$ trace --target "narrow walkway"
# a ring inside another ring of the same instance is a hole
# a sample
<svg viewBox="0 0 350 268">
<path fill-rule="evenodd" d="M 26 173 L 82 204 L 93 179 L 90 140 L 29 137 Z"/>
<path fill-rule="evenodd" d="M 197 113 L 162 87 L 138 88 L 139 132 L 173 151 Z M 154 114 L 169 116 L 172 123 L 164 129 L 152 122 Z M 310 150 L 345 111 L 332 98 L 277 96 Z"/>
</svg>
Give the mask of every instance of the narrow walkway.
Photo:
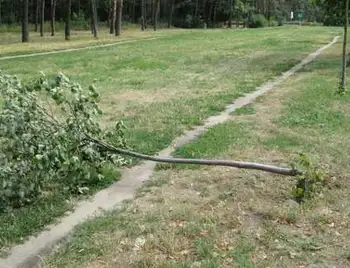
<svg viewBox="0 0 350 268">
<path fill-rule="evenodd" d="M 71 52 L 87 50 L 102 48 L 114 46 L 141 41 L 146 41 L 159 39 L 161 37 L 154 37 L 150 38 L 145 38 L 137 39 L 122 41 L 117 42 L 93 46 L 84 47 L 76 48 L 71 48 L 67 49 L 50 51 L 26 54 L 17 55 L 0 57 L 0 61 L 3 60 L 8 60 L 12 59 L 25 58 L 39 56 L 54 54 L 64 53 Z"/>
<path fill-rule="evenodd" d="M 153 162 L 144 162 L 144 163 L 123 172 L 122 179 L 110 187 L 97 193 L 92 200 L 79 203 L 75 211 L 69 215 L 61 219 L 59 224 L 49 226 L 46 232 L 44 231 L 36 237 L 32 237 L 22 245 L 15 246 L 11 251 L 7 259 L 0 259 L 0 268 L 32 267 L 39 263 L 42 255 L 50 253 L 53 247 L 69 235 L 73 230 L 75 226 L 94 216 L 100 215 L 103 211 L 110 210 L 121 204 L 122 201 L 132 198 L 136 189 L 142 185 L 142 183 L 150 178 L 156 164 Z M 159 156 L 169 157 L 176 148 L 196 139 L 209 128 L 226 121 L 230 118 L 230 114 L 237 109 L 242 107 L 252 102 L 258 97 L 277 86 L 293 75 L 307 64 L 311 62 L 325 50 L 332 46 L 338 41 L 339 37 L 335 37 L 332 42 L 324 46 L 308 56 L 298 64 L 288 71 L 274 80 L 266 83 L 253 92 L 235 100 L 233 104 L 228 105 L 224 111 L 217 116 L 213 116 L 207 119 L 202 126 L 198 126 L 194 130 L 188 131 L 178 138 L 174 140 L 171 146 L 159 152 Z"/>
</svg>

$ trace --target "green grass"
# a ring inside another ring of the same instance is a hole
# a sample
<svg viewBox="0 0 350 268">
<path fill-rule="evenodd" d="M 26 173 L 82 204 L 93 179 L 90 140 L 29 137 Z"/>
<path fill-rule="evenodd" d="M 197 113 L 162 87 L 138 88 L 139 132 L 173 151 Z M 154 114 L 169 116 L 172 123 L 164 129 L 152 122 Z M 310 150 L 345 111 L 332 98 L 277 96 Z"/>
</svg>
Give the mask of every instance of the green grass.
<svg viewBox="0 0 350 268">
<path fill-rule="evenodd" d="M 7 213 L 0 214 L 0 255 L 6 255 L 7 250 L 7 246 L 16 243 L 21 243 L 30 235 L 39 230 L 44 229 L 47 225 L 52 223 L 66 212 L 73 209 L 77 201 L 87 196 L 73 196 L 62 189 L 54 189 L 49 195 L 35 202 L 29 206 L 23 207 L 19 209 L 15 209 Z M 103 168 L 102 172 L 105 177 L 105 179 L 96 183 L 97 184 L 91 186 L 86 194 L 91 195 L 99 190 L 107 187 L 119 179 L 122 174 L 112 166 L 107 165 Z"/>
<path fill-rule="evenodd" d="M 349 267 L 349 244 L 350 234 L 348 223 L 350 213 L 349 192 L 349 123 L 348 119 L 350 95 L 336 96 L 341 46 L 337 46 L 325 52 L 321 58 L 255 103 L 255 113 L 247 117 L 234 116 L 232 121 L 213 127 L 197 141 L 187 145 L 177 151 L 177 155 L 190 156 L 193 151 L 200 157 L 233 158 L 282 165 L 293 160 L 296 150 L 301 151 L 309 156 L 318 164 L 325 166 L 329 172 L 329 183 L 323 190 L 323 194 L 300 205 L 291 200 L 291 189 L 295 183 L 293 179 L 259 172 L 217 167 L 202 167 L 198 169 L 177 168 L 157 171 L 149 185 L 151 190 L 127 204 L 124 208 L 81 225 L 71 240 L 45 261 L 48 267 L 85 267 L 90 265 L 94 267 L 112 266 L 125 267 L 322 267 Z M 141 236 L 145 242 L 135 253 L 135 242 Z M 309 118 L 309 114 L 318 115 Z"/>
<path fill-rule="evenodd" d="M 31 205 L 31 206 L 19 209 L 7 214 L 0 215 L 0 256 L 5 255 L 7 250 L 5 246 L 11 243 L 21 243 L 28 235 L 32 234 L 34 230 L 42 229 L 64 213 L 73 208 L 73 203 L 75 200 L 66 198 L 68 197 L 57 192 L 53 197 L 45 198 Z"/>
<path fill-rule="evenodd" d="M 335 34 L 339 34 L 339 30 L 335 28 L 284 27 L 256 30 L 223 30 L 163 31 L 159 31 L 162 39 L 124 44 L 119 46 L 61 54 L 34 57 L 26 59 L 14 59 L 0 62 L 0 68 L 11 74 L 17 75 L 26 82 L 42 71 L 51 76 L 61 71 L 85 87 L 94 83 L 102 95 L 101 106 L 105 113 L 101 122 L 107 129 L 115 120 L 123 119 L 128 129 L 126 135 L 129 145 L 137 151 L 152 154 L 169 145 L 174 138 L 192 126 L 200 124 L 206 118 L 219 112 L 231 101 L 244 93 L 252 91 L 258 86 L 285 71 L 312 51 L 331 40 Z M 215 145 L 215 149 L 198 149 L 196 152 L 198 156 L 217 154 L 231 144 L 226 139 L 222 139 L 222 134 L 240 146 L 250 143 L 248 132 L 236 125 L 238 133 L 231 133 L 230 129 L 234 124 L 227 127 L 223 126 L 221 134 L 209 133 L 208 142 Z M 5 248 L 19 241 L 23 237 L 42 228 L 39 216 L 23 231 L 20 226 L 12 233 L 7 232 L 5 228 L 0 248 Z M 55 216 L 64 213 L 59 202 L 53 204 L 53 212 L 47 210 L 47 224 Z M 204 196 L 211 192 L 204 187 L 198 187 Z M 8 215 L 0 215 L 0 222 L 8 218 Z M 18 53 L 13 47 L 5 53 Z M 189 146 L 185 154 L 190 155 L 192 149 Z M 45 47 L 47 42 L 42 41 Z"/>
<path fill-rule="evenodd" d="M 241 108 L 235 110 L 232 114 L 235 115 L 251 115 L 255 113 L 254 105 L 252 104 L 248 104 Z"/>
<path fill-rule="evenodd" d="M 176 35 L 177 31 L 176 30 L 172 31 L 166 30 L 154 32 L 150 31 L 141 32 L 138 27 L 131 25 L 123 25 L 123 34 L 118 37 L 109 33 L 109 29 L 103 25 L 99 28 L 99 39 L 94 39 L 91 33 L 91 31 L 72 26 L 75 28 L 71 33 L 71 41 L 65 41 L 64 28 L 57 27 L 56 35 L 52 37 L 48 28 L 45 29 L 43 38 L 41 37 L 39 32 L 34 32 L 34 28 L 30 28 L 30 43 L 21 43 L 21 36 L 20 31 L 16 32 L 17 28 L 15 26 L 12 31 L 2 32 L 2 28 L 0 26 L 0 57 L 26 54 L 42 52 L 59 50 L 73 48 L 79 48 L 89 46 L 96 46 L 106 44 L 149 38 L 157 38 L 170 35 Z"/>
</svg>

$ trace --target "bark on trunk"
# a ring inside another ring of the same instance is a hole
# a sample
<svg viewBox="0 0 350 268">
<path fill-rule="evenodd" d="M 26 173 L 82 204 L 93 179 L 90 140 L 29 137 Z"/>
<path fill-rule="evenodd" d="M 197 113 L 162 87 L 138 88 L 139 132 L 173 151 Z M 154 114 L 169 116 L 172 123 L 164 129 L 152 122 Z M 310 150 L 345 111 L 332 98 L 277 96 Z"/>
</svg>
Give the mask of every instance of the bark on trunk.
<svg viewBox="0 0 350 268">
<path fill-rule="evenodd" d="M 195 11 L 194 16 L 196 19 L 198 15 L 199 5 L 199 0 L 196 0 Z"/>
<path fill-rule="evenodd" d="M 94 38 L 97 39 L 98 39 L 98 35 L 97 14 L 96 2 L 95 1 L 97 0 L 91 0 L 92 16 L 93 26 L 93 30 Z"/>
<path fill-rule="evenodd" d="M 207 25 L 208 27 L 212 27 L 212 25 L 208 26 L 210 25 L 208 25 L 211 20 L 211 24 L 212 22 L 212 15 L 215 3 L 215 0 L 210 6 L 210 7 L 207 19 Z"/>
<path fill-rule="evenodd" d="M 40 15 L 41 13 L 40 20 L 40 36 L 43 37 L 44 35 L 44 29 L 45 13 L 45 0 L 41 0 L 41 10 Z"/>
<path fill-rule="evenodd" d="M 140 21 L 141 25 L 141 30 L 144 31 L 145 29 L 145 18 L 146 20 L 145 13 L 146 13 L 145 10 L 146 12 L 145 5 L 145 0 L 141 0 L 141 17 Z"/>
<path fill-rule="evenodd" d="M 124 0 L 117 0 L 117 13 L 115 30 L 115 34 L 116 36 L 120 36 L 121 32 L 122 18 L 123 1 Z"/>
<path fill-rule="evenodd" d="M 212 27 L 215 28 L 216 24 L 216 19 L 217 15 L 216 17 L 217 13 L 217 8 L 219 4 L 219 0 L 218 0 L 216 1 L 215 1 L 213 13 Z"/>
<path fill-rule="evenodd" d="M 28 0 L 23 0 L 23 6 L 22 8 L 23 12 L 22 17 L 22 42 L 29 42 L 29 38 L 28 21 L 28 13 L 29 5 Z"/>
<path fill-rule="evenodd" d="M 135 23 L 137 23 L 136 14 L 136 0 L 133 0 L 132 9 L 132 21 Z"/>
<path fill-rule="evenodd" d="M 231 28 L 232 26 L 232 18 L 234 5 L 233 0 L 230 0 L 230 3 L 229 8 L 230 8 L 229 12 L 229 16 L 228 27 Z"/>
<path fill-rule="evenodd" d="M 173 14 L 174 4 L 174 0 L 168 0 L 169 2 L 168 17 L 168 28 L 171 28 L 172 24 Z"/>
<path fill-rule="evenodd" d="M 39 9 L 40 11 L 39 5 L 39 1 L 41 0 L 36 0 L 35 16 L 35 27 L 34 29 L 36 33 L 38 31 L 39 17 Z"/>
<path fill-rule="evenodd" d="M 67 0 L 67 10 L 66 14 L 65 31 L 65 40 L 70 40 L 71 23 L 71 2 L 72 4 L 71 0 Z"/>
<path fill-rule="evenodd" d="M 349 0 L 346 0 L 345 11 L 344 33 L 343 44 L 342 66 L 342 71 L 341 75 L 340 86 L 339 84 L 340 89 L 345 89 L 346 79 L 346 67 L 347 49 L 347 36 L 349 20 L 348 11 L 349 13 Z"/>
<path fill-rule="evenodd" d="M 51 0 L 51 36 L 55 36 L 55 18 L 56 4 L 56 0 Z"/>
<path fill-rule="evenodd" d="M 110 28 L 110 34 L 114 34 L 115 32 L 116 15 L 117 5 L 117 0 L 113 0 L 113 4 L 111 17 Z"/>
<path fill-rule="evenodd" d="M 158 21 L 159 9 L 159 5 L 160 1 L 158 0 L 153 0 L 154 5 L 153 6 L 153 25 L 154 31 L 156 31 L 158 27 Z"/>
</svg>

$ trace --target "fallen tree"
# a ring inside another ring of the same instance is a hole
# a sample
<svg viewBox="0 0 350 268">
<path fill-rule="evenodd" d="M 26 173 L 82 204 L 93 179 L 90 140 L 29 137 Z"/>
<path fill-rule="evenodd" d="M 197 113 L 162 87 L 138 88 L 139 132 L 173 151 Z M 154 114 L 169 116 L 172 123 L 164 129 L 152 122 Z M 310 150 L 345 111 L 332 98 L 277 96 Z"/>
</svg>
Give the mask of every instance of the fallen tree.
<svg viewBox="0 0 350 268">
<path fill-rule="evenodd" d="M 43 75 L 29 84 L 23 84 L 15 77 L 0 73 L 0 94 L 3 103 L 0 113 L 0 211 L 20 207 L 33 202 L 45 194 L 53 187 L 60 187 L 61 191 L 79 192 L 104 179 L 102 168 L 108 163 L 112 163 L 119 167 L 127 162 L 126 156 L 163 163 L 221 166 L 258 170 L 288 176 L 298 176 L 299 185 L 297 194 L 301 195 L 309 189 L 309 177 L 316 177 L 307 171 L 303 172 L 295 168 L 287 168 L 251 162 L 244 162 L 225 160 L 215 160 L 171 158 L 156 156 L 151 156 L 129 150 L 124 139 L 124 126 L 122 122 L 117 122 L 114 128 L 108 131 L 101 128 L 97 119 L 102 113 L 98 105 L 99 95 L 93 86 L 84 91 L 79 84 L 72 82 L 62 73 L 51 79 Z"/>
</svg>

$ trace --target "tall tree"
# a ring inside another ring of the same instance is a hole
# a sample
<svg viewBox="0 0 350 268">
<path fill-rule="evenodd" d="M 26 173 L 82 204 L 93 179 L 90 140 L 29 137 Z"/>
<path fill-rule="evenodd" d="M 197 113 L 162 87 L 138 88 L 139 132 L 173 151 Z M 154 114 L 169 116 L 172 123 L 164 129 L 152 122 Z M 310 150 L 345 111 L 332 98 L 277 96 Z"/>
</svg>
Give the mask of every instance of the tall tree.
<svg viewBox="0 0 350 268">
<path fill-rule="evenodd" d="M 174 4 L 174 0 L 168 0 L 168 6 L 169 4 L 168 9 L 168 28 L 171 28 L 173 21 L 173 16 Z M 197 5 L 196 7 L 196 12 L 197 10 Z M 198 0 L 197 0 L 197 4 L 198 4 Z M 195 16 L 196 18 L 196 14 L 195 12 Z"/>
<path fill-rule="evenodd" d="M 343 48 L 342 63 L 342 67 L 340 83 L 339 88 L 343 90 L 345 89 L 346 79 L 346 67 L 347 61 L 346 63 L 347 53 L 347 36 L 349 20 L 349 0 L 345 0 L 345 8 L 344 25 L 344 29 Z"/>
<path fill-rule="evenodd" d="M 70 40 L 71 23 L 71 6 L 72 0 L 66 0 L 67 5 L 66 10 L 65 28 L 65 40 Z"/>
<path fill-rule="evenodd" d="M 22 11 L 22 42 L 29 42 L 29 31 L 28 26 L 29 22 L 28 21 L 29 5 L 28 0 L 23 0 Z"/>
<path fill-rule="evenodd" d="M 41 10 L 40 15 L 41 13 L 40 20 L 40 34 L 42 38 L 44 35 L 44 29 L 45 13 L 45 0 L 41 0 Z"/>
<path fill-rule="evenodd" d="M 93 30 L 94 38 L 97 39 L 98 39 L 98 24 L 97 13 L 96 0 L 91 0 L 92 16 L 92 20 L 93 22 L 92 27 L 93 25 Z"/>
<path fill-rule="evenodd" d="M 217 10 L 220 0 L 216 0 L 214 5 L 213 12 L 212 27 L 216 28 L 215 27 L 216 24 L 217 20 L 216 22 L 217 16 Z"/>
<path fill-rule="evenodd" d="M 117 12 L 116 19 L 115 34 L 116 36 L 120 36 L 121 32 L 122 18 L 123 1 L 124 0 L 117 0 L 117 10 L 116 14 Z"/>
<path fill-rule="evenodd" d="M 132 21 L 135 23 L 137 23 L 136 14 L 136 0 L 133 0 L 132 4 L 131 15 Z"/>
<path fill-rule="evenodd" d="M 229 16 L 228 27 L 231 28 L 232 26 L 232 18 L 234 6 L 233 0 L 229 0 Z"/>
<path fill-rule="evenodd" d="M 2 23 L 2 13 L 1 15 L 2 12 L 2 8 L 1 10 L 2 4 L 2 0 L 0 0 L 0 26 Z"/>
<path fill-rule="evenodd" d="M 55 36 L 55 18 L 56 14 L 55 16 L 56 10 L 56 0 L 51 0 L 51 36 Z"/>
<path fill-rule="evenodd" d="M 156 31 L 158 27 L 158 22 L 160 1 L 158 0 L 153 0 L 153 25 L 154 31 Z"/>
<path fill-rule="evenodd" d="M 113 5 L 112 8 L 112 12 L 110 26 L 110 34 L 114 34 L 115 32 L 116 15 L 117 7 L 117 0 L 113 0 L 112 5 Z"/>
<path fill-rule="evenodd" d="M 141 22 L 140 20 L 141 26 L 141 30 L 144 31 L 146 27 L 146 11 L 145 0 L 141 0 Z"/>
<path fill-rule="evenodd" d="M 39 17 L 39 11 L 40 9 L 39 4 L 40 0 L 36 0 L 35 5 L 35 27 L 34 29 L 36 33 L 38 31 Z"/>
</svg>

